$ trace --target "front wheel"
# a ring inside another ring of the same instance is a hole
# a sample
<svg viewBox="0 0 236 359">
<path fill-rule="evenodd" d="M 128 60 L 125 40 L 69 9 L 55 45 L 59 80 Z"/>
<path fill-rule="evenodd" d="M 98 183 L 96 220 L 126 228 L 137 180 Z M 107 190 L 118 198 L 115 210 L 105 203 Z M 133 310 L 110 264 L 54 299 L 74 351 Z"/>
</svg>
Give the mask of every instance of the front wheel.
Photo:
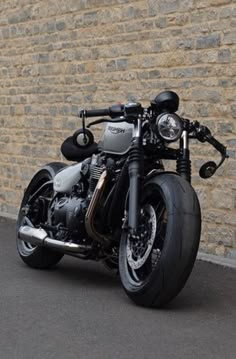
<svg viewBox="0 0 236 359">
<path fill-rule="evenodd" d="M 168 303 L 178 294 L 185 284 L 192 270 L 196 257 L 200 240 L 201 224 L 201 219 L 200 208 L 197 196 L 190 184 L 180 176 L 168 173 L 164 173 L 151 179 L 145 184 L 142 192 L 141 205 L 141 210 L 139 224 L 138 238 L 132 240 L 127 232 L 123 232 L 120 245 L 119 266 L 120 275 L 123 287 L 128 295 L 136 304 L 149 307 L 162 307 Z"/>
</svg>

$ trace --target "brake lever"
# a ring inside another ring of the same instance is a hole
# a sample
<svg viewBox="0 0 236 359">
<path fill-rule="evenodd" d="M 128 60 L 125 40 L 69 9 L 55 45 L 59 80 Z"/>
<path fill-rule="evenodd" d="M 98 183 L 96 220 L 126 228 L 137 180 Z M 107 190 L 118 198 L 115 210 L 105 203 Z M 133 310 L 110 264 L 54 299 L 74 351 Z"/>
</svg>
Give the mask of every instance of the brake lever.
<svg viewBox="0 0 236 359">
<path fill-rule="evenodd" d="M 210 144 L 219 152 L 220 152 L 223 157 L 227 158 L 230 156 L 228 156 L 226 147 L 214 138 L 211 134 L 212 133 L 210 133 L 206 135 L 206 141 Z"/>
<path fill-rule="evenodd" d="M 194 127 L 195 137 L 196 138 L 201 142 L 207 142 L 213 146 L 221 155 L 221 159 L 218 165 L 214 162 L 210 161 L 204 164 L 200 169 L 199 173 L 202 178 L 208 178 L 212 177 L 218 168 L 222 165 L 225 160 L 225 159 L 229 157 L 227 153 L 227 148 L 212 136 L 211 132 L 208 127 L 200 125 L 200 123 L 199 122 L 195 122 L 193 126 Z"/>
<path fill-rule="evenodd" d="M 208 127 L 201 125 L 200 124 L 200 123 L 196 121 L 193 125 L 194 127 L 194 134 L 193 138 L 197 138 L 201 143 L 207 142 L 213 146 L 217 151 L 221 153 L 221 155 L 226 157 L 227 159 L 228 157 L 226 147 L 217 140 L 212 135 L 210 130 Z"/>
</svg>

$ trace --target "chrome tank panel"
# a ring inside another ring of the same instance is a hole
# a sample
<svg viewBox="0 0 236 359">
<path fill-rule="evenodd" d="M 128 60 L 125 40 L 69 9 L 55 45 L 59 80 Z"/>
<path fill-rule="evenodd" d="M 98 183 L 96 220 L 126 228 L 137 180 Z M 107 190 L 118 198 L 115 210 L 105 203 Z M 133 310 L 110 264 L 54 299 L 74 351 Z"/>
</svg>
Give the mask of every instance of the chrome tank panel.
<svg viewBox="0 0 236 359">
<path fill-rule="evenodd" d="M 65 193 L 70 194 L 72 190 L 72 188 L 78 181 L 80 177 L 80 174 L 82 163 L 78 163 L 71 166 L 69 166 L 62 170 L 54 177 L 53 184 L 54 191 L 61 193 Z"/>
<path fill-rule="evenodd" d="M 128 152 L 129 151 L 133 135 L 133 124 L 125 123 L 127 122 L 123 122 L 121 123 L 108 123 L 105 128 L 104 132 L 98 144 L 100 150 L 107 153 L 114 154 L 122 155 Z"/>
</svg>

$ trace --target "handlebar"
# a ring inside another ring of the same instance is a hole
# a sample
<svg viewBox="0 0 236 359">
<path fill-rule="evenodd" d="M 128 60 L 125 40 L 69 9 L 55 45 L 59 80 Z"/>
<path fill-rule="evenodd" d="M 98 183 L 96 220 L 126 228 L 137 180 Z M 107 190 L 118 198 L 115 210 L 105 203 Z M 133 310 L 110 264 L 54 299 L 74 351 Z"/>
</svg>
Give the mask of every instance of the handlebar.
<svg viewBox="0 0 236 359">
<path fill-rule="evenodd" d="M 118 105 L 114 105 L 108 108 L 103 109 L 85 110 L 81 110 L 79 114 L 80 117 L 88 117 L 86 118 L 92 117 L 96 117 L 109 116 L 112 118 L 113 118 L 125 115 L 124 114 L 124 105 L 120 104 L 116 104 Z"/>
<path fill-rule="evenodd" d="M 106 109 L 83 110 L 79 114 L 81 118 L 90 117 L 95 117 L 108 116 L 112 118 L 123 117 L 123 116 L 128 120 L 136 118 L 144 112 L 144 109 L 139 102 L 129 102 L 125 105 L 121 104 L 114 105 Z"/>
<path fill-rule="evenodd" d="M 144 109 L 140 103 L 131 102 L 124 105 L 120 104 L 112 105 L 111 107 L 103 109 L 85 110 L 81 110 L 79 114 L 82 119 L 90 117 L 96 117 L 109 116 L 110 118 L 109 120 L 103 118 L 95 121 L 89 124 L 88 127 L 97 124 L 104 122 L 124 122 L 124 121 L 132 123 L 132 119 L 143 113 Z M 224 158 L 228 158 L 227 154 L 226 147 L 213 137 L 208 127 L 202 125 L 197 121 L 190 124 L 190 120 L 186 120 L 190 127 L 190 132 L 194 131 L 194 138 L 196 138 L 201 142 L 207 142 L 213 146 Z"/>
<path fill-rule="evenodd" d="M 84 116 L 88 118 L 91 117 L 92 117 L 109 116 L 110 114 L 110 113 L 109 109 L 96 109 L 92 110 L 84 110 L 80 111 L 80 117 Z"/>
<path fill-rule="evenodd" d="M 217 140 L 214 137 L 208 127 L 201 125 L 200 124 L 200 123 L 196 121 L 194 124 L 194 128 L 195 136 L 200 142 L 207 142 L 213 146 L 216 150 L 222 154 L 222 156 L 227 157 L 228 157 L 227 154 L 226 147 Z"/>
</svg>

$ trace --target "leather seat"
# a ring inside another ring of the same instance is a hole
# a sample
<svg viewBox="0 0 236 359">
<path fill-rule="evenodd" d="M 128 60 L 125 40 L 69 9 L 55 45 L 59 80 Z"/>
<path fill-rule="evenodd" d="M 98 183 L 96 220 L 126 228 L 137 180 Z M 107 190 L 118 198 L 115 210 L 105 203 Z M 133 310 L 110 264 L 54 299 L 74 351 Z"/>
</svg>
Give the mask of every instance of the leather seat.
<svg viewBox="0 0 236 359">
<path fill-rule="evenodd" d="M 96 142 L 93 143 L 89 146 L 80 148 L 74 144 L 72 135 L 70 136 L 62 143 L 61 147 L 61 151 L 63 155 L 67 160 L 79 162 L 89 157 L 93 154 L 98 152 L 98 146 Z"/>
</svg>

